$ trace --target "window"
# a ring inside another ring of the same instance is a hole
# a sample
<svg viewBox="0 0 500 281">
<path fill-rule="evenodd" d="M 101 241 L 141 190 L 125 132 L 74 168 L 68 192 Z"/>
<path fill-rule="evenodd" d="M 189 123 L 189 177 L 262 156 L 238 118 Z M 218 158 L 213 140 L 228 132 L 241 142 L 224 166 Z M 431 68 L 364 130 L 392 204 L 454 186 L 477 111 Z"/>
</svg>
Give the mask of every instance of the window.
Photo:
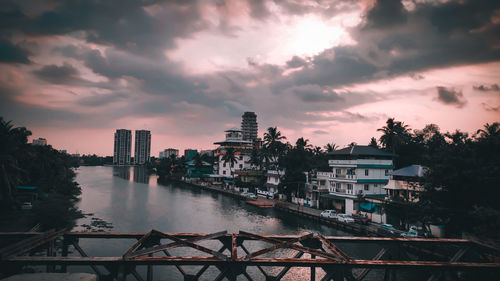
<svg viewBox="0 0 500 281">
<path fill-rule="evenodd" d="M 364 184 L 364 190 L 367 191 L 369 190 L 369 184 Z"/>
<path fill-rule="evenodd" d="M 369 170 L 367 169 L 365 169 L 365 176 L 368 176 L 369 174 Z"/>
<path fill-rule="evenodd" d="M 326 180 L 320 180 L 320 185 L 322 186 L 326 185 Z"/>
<path fill-rule="evenodd" d="M 336 191 L 339 192 L 340 192 L 341 188 L 341 183 L 336 183 Z"/>
<path fill-rule="evenodd" d="M 226 173 L 225 169 L 223 172 L 224 176 Z"/>
<path fill-rule="evenodd" d="M 242 169 L 243 165 L 241 164 L 239 164 L 239 168 Z"/>
<path fill-rule="evenodd" d="M 241 154 L 239 157 L 239 160 L 243 160 L 243 156 Z"/>
<path fill-rule="evenodd" d="M 353 185 L 351 184 L 347 184 L 347 190 L 348 190 L 352 191 L 353 187 Z"/>
<path fill-rule="evenodd" d="M 374 184 L 374 187 L 377 188 L 378 186 L 378 184 Z"/>
<path fill-rule="evenodd" d="M 385 176 L 389 176 L 389 170 L 386 169 L 385 172 Z"/>
<path fill-rule="evenodd" d="M 341 169 L 336 169 L 336 174 L 339 175 L 341 174 Z"/>
<path fill-rule="evenodd" d="M 225 168 L 226 167 L 226 163 L 223 163 L 223 167 Z"/>
</svg>

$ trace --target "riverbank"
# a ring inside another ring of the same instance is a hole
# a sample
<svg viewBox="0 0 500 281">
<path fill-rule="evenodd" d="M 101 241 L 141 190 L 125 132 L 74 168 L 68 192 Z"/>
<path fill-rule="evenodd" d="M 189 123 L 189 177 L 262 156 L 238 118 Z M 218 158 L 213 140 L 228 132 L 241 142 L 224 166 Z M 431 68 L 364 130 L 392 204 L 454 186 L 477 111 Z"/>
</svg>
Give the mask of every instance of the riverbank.
<svg viewBox="0 0 500 281">
<path fill-rule="evenodd" d="M 259 197 L 255 199 L 252 199 L 243 195 L 237 191 L 225 189 L 207 184 L 200 184 L 195 182 L 183 181 L 179 180 L 174 182 L 209 191 L 216 193 L 222 194 L 246 201 L 256 201 L 255 206 L 263 205 L 267 207 L 271 203 L 273 208 L 279 211 L 306 218 L 317 222 L 324 225 L 332 226 L 335 228 L 354 234 L 364 236 L 372 236 L 391 237 L 383 232 L 379 232 L 379 226 L 373 222 L 366 225 L 355 223 L 346 223 L 333 219 L 325 218 L 320 216 L 321 210 L 295 204 L 288 202 L 277 200 L 272 200 Z"/>
</svg>

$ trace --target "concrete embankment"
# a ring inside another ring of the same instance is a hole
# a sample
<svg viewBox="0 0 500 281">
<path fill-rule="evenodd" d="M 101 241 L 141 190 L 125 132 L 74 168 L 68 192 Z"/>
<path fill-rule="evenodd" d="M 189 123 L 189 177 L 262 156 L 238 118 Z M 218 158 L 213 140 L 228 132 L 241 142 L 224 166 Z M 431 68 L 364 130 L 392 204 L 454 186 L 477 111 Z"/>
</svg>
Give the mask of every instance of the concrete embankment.
<svg viewBox="0 0 500 281">
<path fill-rule="evenodd" d="M 259 198 L 251 201 L 261 201 L 266 206 L 272 203 L 275 209 L 285 212 L 317 221 L 319 223 L 332 226 L 339 229 L 355 234 L 365 236 L 384 236 L 377 232 L 378 227 L 375 225 L 364 225 L 357 223 L 347 223 L 332 219 L 320 217 L 321 210 L 319 210 L 282 201 Z M 244 200 L 249 199 L 238 192 L 208 185 L 202 185 L 197 183 L 180 181 L 179 183 L 182 183 L 194 187 L 218 193 L 221 193 L 226 195 Z"/>
</svg>

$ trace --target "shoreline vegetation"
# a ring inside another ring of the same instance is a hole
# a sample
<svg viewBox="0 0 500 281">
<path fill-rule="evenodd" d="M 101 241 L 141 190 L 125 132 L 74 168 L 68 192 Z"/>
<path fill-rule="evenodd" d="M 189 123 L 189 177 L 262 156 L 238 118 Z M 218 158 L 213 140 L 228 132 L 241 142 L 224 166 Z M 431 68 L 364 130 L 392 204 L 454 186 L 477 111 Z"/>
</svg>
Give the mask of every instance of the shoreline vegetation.
<svg viewBox="0 0 500 281">
<path fill-rule="evenodd" d="M 48 145 L 34 145 L 27 142 L 31 132 L 23 127 L 17 127 L 0 117 L 0 182 L 1 186 L 0 195 L 0 207 L 1 211 L 0 226 L 0 231 L 25 231 L 40 223 L 40 230 L 55 228 L 70 228 L 74 225 L 75 220 L 84 216 L 75 206 L 82 189 L 75 180 L 76 174 L 74 169 L 78 167 L 77 161 L 68 154 L 60 152 Z M 22 204 L 31 203 L 30 209 L 22 208 Z"/>
</svg>

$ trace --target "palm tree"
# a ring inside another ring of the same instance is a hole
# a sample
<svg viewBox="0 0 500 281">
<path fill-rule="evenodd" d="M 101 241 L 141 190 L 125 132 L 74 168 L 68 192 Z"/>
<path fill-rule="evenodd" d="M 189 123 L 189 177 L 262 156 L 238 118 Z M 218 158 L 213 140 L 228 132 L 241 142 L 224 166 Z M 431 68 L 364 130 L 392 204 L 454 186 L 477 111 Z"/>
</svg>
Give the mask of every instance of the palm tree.
<svg viewBox="0 0 500 281">
<path fill-rule="evenodd" d="M 376 130 L 384 133 L 379 139 L 381 143 L 385 149 L 390 150 L 395 153 L 397 149 L 402 144 L 406 143 L 410 137 L 408 125 L 406 125 L 402 122 L 393 120 L 395 118 L 389 118 L 386 123 L 387 125 Z"/>
<path fill-rule="evenodd" d="M 316 146 L 315 148 L 314 146 L 313 152 L 316 156 L 320 156 L 323 152 L 321 147 L 320 146 Z"/>
<path fill-rule="evenodd" d="M 0 119 L 0 178 L 1 176 L 0 200 L 4 200 L 8 202 L 9 205 L 12 200 L 12 188 L 18 184 L 21 180 L 21 172 L 23 171 L 18 164 L 18 160 L 22 151 L 22 147 L 27 144 L 27 137 L 32 133 L 23 127 L 14 128 L 10 121 L 5 122 L 1 116 Z"/>
<path fill-rule="evenodd" d="M 492 137 L 500 137 L 500 124 L 499 122 L 495 122 L 492 124 L 487 123 L 484 125 L 484 129 L 481 129 L 477 130 L 476 134 L 480 135 L 480 138 L 486 139 Z"/>
<path fill-rule="evenodd" d="M 281 135 L 281 132 L 277 130 L 277 127 L 269 127 L 266 133 L 264 133 L 264 144 L 265 152 L 268 158 L 267 160 L 270 162 L 278 162 L 280 156 L 284 150 L 282 140 L 286 139 L 286 137 Z"/>
<path fill-rule="evenodd" d="M 370 141 L 369 146 L 376 148 L 379 148 L 378 145 L 377 141 L 375 137 L 372 137 Z"/>
<path fill-rule="evenodd" d="M 229 164 L 230 176 L 233 177 L 232 173 L 232 169 L 231 169 L 234 164 L 235 163 L 237 162 L 234 148 L 230 148 L 227 148 L 224 155 L 223 154 L 222 160 L 226 165 L 229 161 Z"/>
<path fill-rule="evenodd" d="M 302 136 L 301 138 L 297 139 L 296 144 L 296 148 L 300 150 L 306 150 L 310 151 L 311 150 L 313 146 L 310 144 L 308 139 L 304 139 Z"/>
<path fill-rule="evenodd" d="M 326 151 L 327 152 L 331 152 L 337 149 L 338 147 L 339 146 L 334 143 L 327 143 L 324 147 L 324 148 Z"/>
<path fill-rule="evenodd" d="M 252 151 L 250 158 L 249 163 L 255 167 L 258 167 L 256 168 L 261 171 L 264 158 L 263 160 L 263 150 L 261 149 L 254 148 Z"/>
</svg>

